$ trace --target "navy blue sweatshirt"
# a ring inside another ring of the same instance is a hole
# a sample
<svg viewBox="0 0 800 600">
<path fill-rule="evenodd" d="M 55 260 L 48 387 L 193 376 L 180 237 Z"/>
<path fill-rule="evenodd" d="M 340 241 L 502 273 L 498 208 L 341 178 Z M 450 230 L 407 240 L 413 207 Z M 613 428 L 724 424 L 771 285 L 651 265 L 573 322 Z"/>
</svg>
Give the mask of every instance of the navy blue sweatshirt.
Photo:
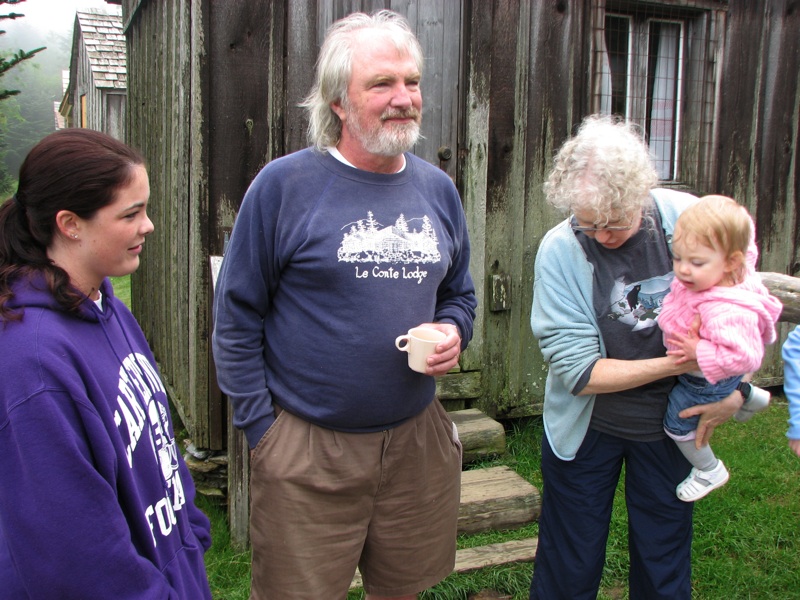
<svg viewBox="0 0 800 600">
<path fill-rule="evenodd" d="M 205 599 L 211 597 L 203 562 L 204 551 L 211 545 L 208 519 L 194 505 L 195 488 L 176 444 L 164 387 L 144 334 L 127 308 L 115 298 L 108 279 L 101 284 L 103 311 L 87 298 L 77 316 L 61 310 L 40 279 L 35 282 L 18 281 L 10 306 L 24 306 L 24 319 L 0 324 L 0 580 L 3 599 Z"/>
<path fill-rule="evenodd" d="M 471 338 L 476 304 L 473 284 L 469 272 L 469 243 L 464 213 L 455 185 L 443 171 L 408 153 L 406 168 L 398 174 L 377 174 L 349 167 L 328 154 L 307 149 L 271 162 L 258 174 L 244 197 L 223 262 L 215 294 L 215 325 L 213 345 L 218 381 L 232 403 L 235 426 L 242 428 L 252 448 L 274 421 L 273 402 L 308 421 L 331 429 L 351 432 L 374 431 L 394 427 L 422 411 L 434 399 L 435 379 L 408 369 L 406 354 L 395 349 L 395 337 L 424 322 L 446 322 L 458 326 L 464 347 Z"/>
</svg>

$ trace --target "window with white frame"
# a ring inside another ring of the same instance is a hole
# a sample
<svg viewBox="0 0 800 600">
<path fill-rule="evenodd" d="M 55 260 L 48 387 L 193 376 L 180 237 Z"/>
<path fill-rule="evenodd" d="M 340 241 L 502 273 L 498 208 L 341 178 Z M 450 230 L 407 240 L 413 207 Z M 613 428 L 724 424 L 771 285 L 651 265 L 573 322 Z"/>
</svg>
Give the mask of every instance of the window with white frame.
<svg viewBox="0 0 800 600">
<path fill-rule="evenodd" d="M 712 146 L 716 79 L 715 62 L 719 46 L 718 25 L 726 10 L 720 1 L 706 2 L 712 10 L 704 10 L 702 0 L 687 9 L 685 2 L 640 3 L 610 0 L 595 15 L 593 43 L 594 80 L 593 85 L 593 107 L 596 112 L 619 115 L 640 125 L 649 145 L 659 177 L 664 182 L 685 182 L 695 186 L 702 184 L 703 173 L 709 170 L 706 163 L 712 159 Z"/>
</svg>

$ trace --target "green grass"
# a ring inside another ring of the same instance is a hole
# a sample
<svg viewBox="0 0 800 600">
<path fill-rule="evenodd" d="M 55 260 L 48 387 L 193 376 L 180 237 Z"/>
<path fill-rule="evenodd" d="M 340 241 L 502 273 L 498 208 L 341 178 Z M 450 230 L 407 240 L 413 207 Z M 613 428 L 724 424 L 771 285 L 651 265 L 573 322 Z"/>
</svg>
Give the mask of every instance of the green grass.
<svg viewBox="0 0 800 600">
<path fill-rule="evenodd" d="M 199 495 L 196 503 L 210 518 L 212 526 L 212 546 L 205 556 L 205 563 L 214 600 L 248 600 L 250 589 L 250 552 L 241 552 L 231 547 L 226 515 L 223 508 L 215 502 Z"/>
<path fill-rule="evenodd" d="M 800 598 L 800 570 L 797 565 L 800 554 L 800 459 L 790 452 L 785 436 L 788 413 L 785 399 L 776 397 L 769 411 L 744 424 L 730 422 L 717 429 L 711 444 L 731 472 L 731 482 L 696 504 L 693 567 L 694 598 L 699 600 L 780 599 Z M 249 595 L 249 553 L 236 552 L 230 547 L 225 512 L 206 498 L 197 501 L 212 517 L 214 545 L 205 557 L 214 598 L 218 600 L 246 600 Z M 529 563 L 487 568 L 472 573 L 452 575 L 420 597 L 425 600 L 463 600 L 482 590 L 494 590 L 510 596 L 515 600 L 526 600 L 533 566 Z M 622 491 L 618 488 L 600 596 L 601 600 L 627 600 L 627 528 Z M 539 446 L 542 434 L 541 420 L 527 418 L 508 425 L 508 455 L 484 465 L 509 465 L 540 489 Z M 459 547 L 468 547 L 537 535 L 536 524 L 518 530 L 459 537 Z M 363 599 L 363 592 L 352 592 L 347 600 Z"/>
<path fill-rule="evenodd" d="M 124 303 L 129 309 L 131 306 L 131 296 L 130 275 L 120 277 L 112 277 L 110 278 L 114 291 L 114 295 Z"/>
</svg>

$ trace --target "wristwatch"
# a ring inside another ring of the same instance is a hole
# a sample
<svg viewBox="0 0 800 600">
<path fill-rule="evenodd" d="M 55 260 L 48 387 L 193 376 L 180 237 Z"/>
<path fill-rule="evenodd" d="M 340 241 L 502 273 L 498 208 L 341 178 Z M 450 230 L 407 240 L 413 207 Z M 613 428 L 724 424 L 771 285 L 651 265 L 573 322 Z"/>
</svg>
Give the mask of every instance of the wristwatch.
<svg viewBox="0 0 800 600">
<path fill-rule="evenodd" d="M 750 395 L 752 390 L 752 386 L 750 383 L 741 381 L 736 388 L 742 395 L 745 402 L 746 403 Z"/>
</svg>

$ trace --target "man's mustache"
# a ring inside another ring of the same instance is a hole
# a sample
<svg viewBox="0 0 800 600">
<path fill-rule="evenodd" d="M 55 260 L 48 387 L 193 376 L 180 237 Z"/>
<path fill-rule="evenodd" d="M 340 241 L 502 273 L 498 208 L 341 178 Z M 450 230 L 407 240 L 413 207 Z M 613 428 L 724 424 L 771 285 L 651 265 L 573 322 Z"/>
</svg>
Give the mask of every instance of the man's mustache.
<svg viewBox="0 0 800 600">
<path fill-rule="evenodd" d="M 404 110 L 388 110 L 382 114 L 381 119 L 383 121 L 390 119 L 412 119 L 416 121 L 420 120 L 420 111 L 414 108 Z"/>
</svg>

